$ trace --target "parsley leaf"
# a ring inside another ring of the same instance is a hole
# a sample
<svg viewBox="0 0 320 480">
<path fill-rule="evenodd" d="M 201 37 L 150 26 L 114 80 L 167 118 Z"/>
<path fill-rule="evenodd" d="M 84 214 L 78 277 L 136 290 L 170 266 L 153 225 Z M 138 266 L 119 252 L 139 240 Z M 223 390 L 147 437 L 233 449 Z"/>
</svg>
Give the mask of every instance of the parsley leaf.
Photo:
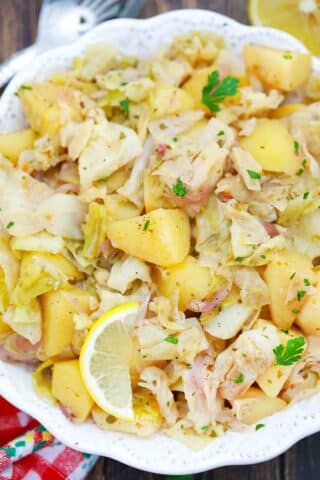
<svg viewBox="0 0 320 480">
<path fill-rule="evenodd" d="M 121 100 L 119 104 L 122 110 L 128 115 L 129 113 L 129 99 L 127 98 L 123 100 Z"/>
<path fill-rule="evenodd" d="M 289 330 L 287 329 L 280 329 L 280 331 L 288 335 L 289 334 Z"/>
<path fill-rule="evenodd" d="M 291 60 L 293 58 L 291 53 L 289 52 L 285 52 L 283 56 L 284 59 Z"/>
<path fill-rule="evenodd" d="M 167 342 L 175 345 L 178 344 L 179 339 L 177 337 L 173 336 L 169 336 L 167 337 L 163 340 Z"/>
<path fill-rule="evenodd" d="M 307 162 L 307 161 L 305 158 L 302 162 L 302 167 L 301 167 L 296 171 L 296 175 L 299 176 L 301 176 L 305 169 Z"/>
<path fill-rule="evenodd" d="M 275 364 L 278 365 L 289 366 L 301 359 L 305 344 L 305 339 L 302 335 L 298 337 L 295 337 L 289 340 L 288 341 L 285 346 L 281 344 L 274 348 L 273 351 L 275 355 L 277 363 Z"/>
<path fill-rule="evenodd" d="M 309 192 L 304 192 L 303 197 L 304 201 L 305 200 L 308 198 L 309 194 Z"/>
<path fill-rule="evenodd" d="M 188 192 L 187 188 L 184 187 L 182 182 L 180 178 L 178 178 L 176 184 L 175 183 L 172 187 L 172 192 L 176 194 L 179 197 L 184 197 L 187 193 Z"/>
<path fill-rule="evenodd" d="M 295 277 L 296 273 L 295 271 L 294 273 L 292 273 L 291 277 L 290 275 L 290 280 L 291 280 Z"/>
<path fill-rule="evenodd" d="M 265 424 L 260 423 L 262 424 L 258 424 L 255 426 L 255 430 L 258 431 L 266 426 L 265 425 Z"/>
<path fill-rule="evenodd" d="M 292 312 L 294 314 L 299 314 L 300 312 L 300 310 L 298 309 L 293 309 Z"/>
<path fill-rule="evenodd" d="M 255 171 L 251 170 L 247 170 L 247 172 L 250 177 L 250 178 L 255 179 L 259 179 L 261 178 L 261 174 Z"/>
<path fill-rule="evenodd" d="M 295 153 L 298 153 L 299 151 L 300 146 L 298 141 L 295 140 L 294 143 L 294 147 Z"/>
<path fill-rule="evenodd" d="M 13 221 L 9 221 L 6 227 L 8 229 L 9 229 L 14 226 L 15 222 Z"/>
<path fill-rule="evenodd" d="M 245 375 L 241 374 L 235 379 L 234 383 L 238 384 L 243 383 L 244 380 L 244 376 Z"/>
<path fill-rule="evenodd" d="M 229 76 L 220 81 L 219 74 L 219 70 L 214 70 L 208 77 L 208 82 L 202 90 L 202 103 L 208 107 L 212 112 L 216 112 L 220 111 L 220 103 L 224 101 L 225 98 L 229 96 L 233 96 L 237 94 L 239 85 L 239 79 Z"/>
<path fill-rule="evenodd" d="M 32 87 L 27 85 L 21 85 L 19 89 L 20 90 L 32 90 Z"/>
<path fill-rule="evenodd" d="M 299 290 L 297 293 L 297 297 L 298 301 L 301 301 L 304 296 L 306 295 L 306 291 L 304 290 Z"/>
<path fill-rule="evenodd" d="M 310 286 L 310 282 L 309 279 L 305 278 L 304 279 L 304 285 L 306 286 Z"/>
<path fill-rule="evenodd" d="M 105 177 L 98 178 L 100 179 L 97 181 L 102 182 L 107 182 L 108 181 L 110 177 L 109 176 L 105 176 Z"/>
<path fill-rule="evenodd" d="M 205 425 L 201 427 L 201 430 L 206 431 L 208 430 L 210 426 L 209 425 Z"/>
<path fill-rule="evenodd" d="M 222 130 L 220 130 L 217 134 L 217 136 L 222 136 L 226 133 Z"/>
<path fill-rule="evenodd" d="M 144 224 L 143 229 L 143 231 L 149 230 L 148 229 L 150 225 L 150 221 L 148 218 Z"/>
</svg>

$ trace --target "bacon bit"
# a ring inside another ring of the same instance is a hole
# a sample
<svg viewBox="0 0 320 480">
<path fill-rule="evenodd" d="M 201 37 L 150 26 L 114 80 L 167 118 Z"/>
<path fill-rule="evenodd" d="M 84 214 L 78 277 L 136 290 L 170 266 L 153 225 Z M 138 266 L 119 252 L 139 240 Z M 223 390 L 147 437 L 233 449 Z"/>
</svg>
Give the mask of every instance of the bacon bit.
<svg viewBox="0 0 320 480">
<path fill-rule="evenodd" d="M 225 192 L 220 192 L 218 195 L 219 199 L 223 202 L 225 203 L 226 202 L 229 200 L 233 199 L 234 197 L 232 193 L 227 191 L 223 191 Z"/>
<path fill-rule="evenodd" d="M 198 313 L 203 313 L 211 311 L 213 309 L 221 303 L 226 297 L 230 291 L 231 287 L 231 285 L 226 286 L 220 289 L 216 292 L 214 297 L 208 300 L 195 300 L 191 301 L 187 309 L 193 312 Z"/>
<path fill-rule="evenodd" d="M 272 237 L 278 236 L 280 233 L 276 225 L 270 222 L 265 221 L 261 221 L 261 222 L 269 236 Z"/>
<path fill-rule="evenodd" d="M 179 197 L 169 190 L 167 193 L 167 195 L 170 201 L 176 206 L 181 208 L 186 207 L 193 204 L 200 205 L 198 206 L 205 204 L 210 196 L 214 188 L 214 186 L 210 187 L 206 187 L 205 189 L 193 192 L 189 191 L 184 197 Z"/>
<path fill-rule="evenodd" d="M 165 153 L 167 149 L 167 145 L 165 144 L 159 144 L 158 146 L 157 144 L 156 150 L 158 154 L 163 155 Z"/>
<path fill-rule="evenodd" d="M 59 193 L 66 193 L 68 192 L 79 193 L 79 185 L 77 185 L 70 183 L 65 183 L 67 184 L 63 184 L 56 189 L 56 192 Z"/>
<path fill-rule="evenodd" d="M 107 239 L 101 244 L 100 249 L 100 251 L 104 258 L 107 259 L 110 253 L 112 245 L 109 239 Z"/>
</svg>

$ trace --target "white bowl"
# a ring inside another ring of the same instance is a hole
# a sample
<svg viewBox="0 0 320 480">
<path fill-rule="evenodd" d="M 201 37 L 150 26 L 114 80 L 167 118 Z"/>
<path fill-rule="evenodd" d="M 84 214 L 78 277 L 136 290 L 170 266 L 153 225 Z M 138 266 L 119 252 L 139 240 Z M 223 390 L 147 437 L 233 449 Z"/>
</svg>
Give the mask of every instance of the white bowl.
<svg viewBox="0 0 320 480">
<path fill-rule="evenodd" d="M 113 458 L 133 467 L 160 474 L 180 474 L 195 473 L 222 466 L 258 463 L 279 455 L 300 439 L 320 430 L 320 394 L 296 404 L 264 421 L 266 427 L 257 432 L 241 433 L 229 432 L 213 441 L 206 449 L 196 453 L 162 434 L 157 434 L 145 440 L 131 435 L 112 432 L 103 432 L 90 422 L 79 425 L 69 422 L 59 409 L 47 404 L 38 397 L 32 388 L 31 371 L 28 367 L 17 364 L 10 364 L 0 361 L 0 394 L 13 404 L 36 418 L 61 441 L 73 448 L 87 452 Z M 4 132 L 17 130 L 25 126 L 25 121 L 18 99 L 14 94 L 20 85 L 33 81 L 39 81 L 58 71 L 68 67 L 73 57 L 79 56 L 86 46 L 93 43 L 115 43 L 124 53 L 140 56 L 148 56 L 161 45 L 169 44 L 175 35 L 192 30 L 210 30 L 224 36 L 230 48 L 240 54 L 243 46 L 251 42 L 300 51 L 306 50 L 298 40 L 283 32 L 271 28 L 245 26 L 214 12 L 190 9 L 170 12 L 145 20 L 113 20 L 100 25 L 71 46 L 56 49 L 39 56 L 23 71 L 14 78 L 5 91 L 0 102 L 0 131 Z M 320 71 L 320 59 L 314 59 L 314 69 Z"/>
</svg>

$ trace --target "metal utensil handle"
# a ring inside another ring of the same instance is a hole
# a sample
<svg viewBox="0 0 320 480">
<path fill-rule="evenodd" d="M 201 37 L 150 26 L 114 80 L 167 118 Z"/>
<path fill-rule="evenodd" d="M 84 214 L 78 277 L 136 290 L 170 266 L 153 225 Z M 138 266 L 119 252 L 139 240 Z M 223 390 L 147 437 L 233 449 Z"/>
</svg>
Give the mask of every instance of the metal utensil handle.
<svg viewBox="0 0 320 480">
<path fill-rule="evenodd" d="M 145 4 L 145 0 L 127 0 L 124 6 L 120 12 L 118 16 L 126 18 L 127 17 L 131 17 L 133 18 L 137 16 L 144 5 Z"/>
<path fill-rule="evenodd" d="M 34 58 L 37 53 L 37 49 L 35 44 L 31 46 L 21 50 L 16 53 L 3 62 L 0 66 L 0 88 L 4 86 L 14 75 L 16 73 L 26 67 L 30 61 Z"/>
</svg>

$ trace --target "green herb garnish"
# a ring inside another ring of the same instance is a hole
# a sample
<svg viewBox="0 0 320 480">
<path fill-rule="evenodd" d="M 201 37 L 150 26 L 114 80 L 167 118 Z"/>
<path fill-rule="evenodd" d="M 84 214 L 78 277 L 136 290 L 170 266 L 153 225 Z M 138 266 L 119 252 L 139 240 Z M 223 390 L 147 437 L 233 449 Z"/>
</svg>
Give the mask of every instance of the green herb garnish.
<svg viewBox="0 0 320 480">
<path fill-rule="evenodd" d="M 297 297 L 298 301 L 301 301 L 304 296 L 306 295 L 306 291 L 304 290 L 299 290 L 297 293 Z"/>
<path fill-rule="evenodd" d="M 27 85 L 21 85 L 19 89 L 20 90 L 32 90 L 32 87 Z"/>
<path fill-rule="evenodd" d="M 150 221 L 148 218 L 144 224 L 143 229 L 143 231 L 149 230 L 148 229 L 150 225 Z"/>
<path fill-rule="evenodd" d="M 239 384 L 243 383 L 244 380 L 244 376 L 245 375 L 241 374 L 235 379 L 234 383 Z"/>
<path fill-rule="evenodd" d="M 296 171 L 296 175 L 299 176 L 301 176 L 305 169 L 307 162 L 307 161 L 305 158 L 302 162 L 302 167 L 301 167 Z"/>
<path fill-rule="evenodd" d="M 292 273 L 291 277 L 290 275 L 290 280 L 291 280 L 295 277 L 296 273 L 295 271 L 294 273 Z"/>
<path fill-rule="evenodd" d="M 98 178 L 100 179 L 97 181 L 102 182 L 107 182 L 108 181 L 110 177 L 109 176 L 105 176 L 105 177 Z"/>
<path fill-rule="evenodd" d="M 257 424 L 255 427 L 255 430 L 258 431 L 266 426 L 265 425 L 265 424 L 259 423 L 261 424 Z"/>
<path fill-rule="evenodd" d="M 225 98 L 229 96 L 233 96 L 237 94 L 239 85 L 239 79 L 229 76 L 220 81 L 219 74 L 219 70 L 214 70 L 208 77 L 208 82 L 202 90 L 202 103 L 208 107 L 212 112 L 216 112 L 220 111 L 220 106 L 219 104 L 223 102 Z"/>
<path fill-rule="evenodd" d="M 226 133 L 222 130 L 220 130 L 217 134 L 217 136 L 222 136 Z"/>
<path fill-rule="evenodd" d="M 300 313 L 300 310 L 298 309 L 294 309 L 293 308 L 292 313 L 296 315 Z"/>
<path fill-rule="evenodd" d="M 304 285 L 306 286 L 310 286 L 311 285 L 309 279 L 305 278 L 304 279 Z"/>
<path fill-rule="evenodd" d="M 255 171 L 251 170 L 247 170 L 247 172 L 250 177 L 250 178 L 255 179 L 259 179 L 261 178 L 261 174 Z"/>
<path fill-rule="evenodd" d="M 9 221 L 6 227 L 8 229 L 9 229 L 14 226 L 15 222 L 13 221 Z"/>
<path fill-rule="evenodd" d="M 178 178 L 176 184 L 175 183 L 172 187 L 173 194 L 174 193 L 179 197 L 184 197 L 187 193 L 188 191 L 186 187 L 184 187 L 182 182 L 180 178 Z"/>
<path fill-rule="evenodd" d="M 280 331 L 288 335 L 289 334 L 289 330 L 287 329 L 280 329 Z"/>
<path fill-rule="evenodd" d="M 289 339 L 285 346 L 281 344 L 274 348 L 273 351 L 275 355 L 276 359 L 276 365 L 289 366 L 295 363 L 301 359 L 303 352 L 305 344 L 305 338 L 301 336 Z"/>
<path fill-rule="evenodd" d="M 283 56 L 284 59 L 291 60 L 293 58 L 291 53 L 289 52 L 285 52 Z"/>
<path fill-rule="evenodd" d="M 295 140 L 294 143 L 294 147 L 295 153 L 298 153 L 299 151 L 300 146 L 298 141 Z"/>
<path fill-rule="evenodd" d="M 129 99 L 127 98 L 123 100 L 121 100 L 119 104 L 122 110 L 128 115 L 129 113 Z"/>
<path fill-rule="evenodd" d="M 163 340 L 167 342 L 175 345 L 178 344 L 178 338 L 174 336 L 169 336 L 167 337 Z"/>
<path fill-rule="evenodd" d="M 303 197 L 304 201 L 305 200 L 308 198 L 309 194 L 309 192 L 304 192 Z"/>
</svg>

